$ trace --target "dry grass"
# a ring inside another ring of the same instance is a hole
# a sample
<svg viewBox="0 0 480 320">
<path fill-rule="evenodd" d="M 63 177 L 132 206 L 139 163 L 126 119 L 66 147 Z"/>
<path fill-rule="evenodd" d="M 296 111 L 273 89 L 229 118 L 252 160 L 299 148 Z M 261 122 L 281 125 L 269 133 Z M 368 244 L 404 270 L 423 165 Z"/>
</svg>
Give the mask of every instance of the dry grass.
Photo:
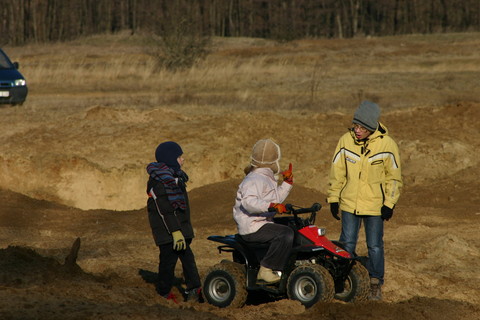
<svg viewBox="0 0 480 320">
<path fill-rule="evenodd" d="M 93 93 L 97 92 L 136 95 L 156 93 L 158 101 L 170 103 L 210 105 L 228 105 L 238 108 L 250 108 L 270 110 L 274 108 L 323 110 L 325 105 L 337 107 L 340 111 L 365 98 L 374 99 L 387 108 L 395 108 L 417 104 L 443 104 L 458 101 L 478 101 L 477 86 L 480 69 L 480 37 L 476 34 L 445 34 L 425 36 L 415 35 L 411 36 L 341 40 L 304 40 L 281 44 L 259 39 L 217 39 L 208 58 L 190 70 L 178 72 L 155 71 L 155 60 L 147 54 L 148 38 L 123 34 L 115 36 L 97 36 L 70 43 L 7 48 L 11 56 L 21 63 L 22 70 L 28 80 L 32 94 Z"/>
</svg>

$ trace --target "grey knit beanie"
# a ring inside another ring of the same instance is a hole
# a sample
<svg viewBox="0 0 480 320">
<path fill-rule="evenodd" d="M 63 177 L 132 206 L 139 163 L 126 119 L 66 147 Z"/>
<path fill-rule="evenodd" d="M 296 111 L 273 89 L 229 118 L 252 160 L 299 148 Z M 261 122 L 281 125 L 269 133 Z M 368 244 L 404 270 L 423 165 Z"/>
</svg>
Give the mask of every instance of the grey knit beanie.
<svg viewBox="0 0 480 320">
<path fill-rule="evenodd" d="M 363 101 L 357 109 L 354 114 L 353 123 L 360 125 L 373 132 L 376 131 L 378 124 L 378 119 L 380 115 L 380 109 L 377 104 L 370 101 Z"/>
</svg>

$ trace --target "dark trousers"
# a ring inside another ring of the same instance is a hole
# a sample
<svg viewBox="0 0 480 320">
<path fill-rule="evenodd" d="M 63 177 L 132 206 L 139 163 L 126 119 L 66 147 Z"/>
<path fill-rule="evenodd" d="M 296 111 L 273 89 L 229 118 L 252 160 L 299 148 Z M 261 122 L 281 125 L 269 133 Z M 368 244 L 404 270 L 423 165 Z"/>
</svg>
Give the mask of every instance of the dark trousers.
<svg viewBox="0 0 480 320">
<path fill-rule="evenodd" d="M 169 243 L 164 245 L 160 245 L 158 276 L 157 292 L 161 295 L 165 295 L 169 293 L 173 285 L 175 277 L 175 267 L 179 258 L 181 262 L 186 285 L 186 290 L 190 290 L 201 286 L 201 283 L 193 252 L 190 247 L 192 239 L 186 239 L 187 246 L 186 250 L 176 251 L 173 248 L 173 243 Z"/>
<path fill-rule="evenodd" d="M 294 237 L 294 232 L 290 227 L 283 225 L 272 223 L 267 223 L 258 230 L 257 232 L 241 236 L 245 241 L 265 243 L 271 243 L 266 254 L 260 262 L 260 265 L 278 271 L 283 271 L 286 263 L 291 253 Z"/>
</svg>

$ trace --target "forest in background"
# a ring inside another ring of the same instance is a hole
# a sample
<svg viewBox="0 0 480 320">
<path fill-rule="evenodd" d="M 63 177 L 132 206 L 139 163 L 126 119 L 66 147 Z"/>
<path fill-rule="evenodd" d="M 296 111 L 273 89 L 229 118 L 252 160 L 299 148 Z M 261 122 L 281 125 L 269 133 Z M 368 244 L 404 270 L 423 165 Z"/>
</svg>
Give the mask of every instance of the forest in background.
<svg viewBox="0 0 480 320">
<path fill-rule="evenodd" d="M 171 32 L 174 27 L 189 25 L 189 32 L 194 32 L 202 36 L 240 37 L 256 37 L 280 40 L 290 40 L 304 38 L 348 38 L 358 36 L 379 36 L 420 33 L 480 31 L 480 2 L 475 0 L 280 0 L 89 0 L 0 0 L 0 45 L 20 45 L 28 43 L 40 43 L 70 40 L 89 35 L 103 33 L 115 33 L 126 30 L 136 33 L 144 32 L 153 33 L 161 36 Z"/>
</svg>

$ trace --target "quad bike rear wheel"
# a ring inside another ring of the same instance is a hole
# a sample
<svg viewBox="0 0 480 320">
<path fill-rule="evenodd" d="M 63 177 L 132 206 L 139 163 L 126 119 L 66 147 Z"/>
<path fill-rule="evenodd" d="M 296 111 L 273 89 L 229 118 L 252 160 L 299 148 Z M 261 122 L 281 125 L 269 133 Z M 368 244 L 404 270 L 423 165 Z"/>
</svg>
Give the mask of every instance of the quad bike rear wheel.
<svg viewBox="0 0 480 320">
<path fill-rule="evenodd" d="M 334 296 L 334 281 L 327 269 L 319 265 L 311 264 L 304 264 L 306 265 L 301 265 L 294 269 L 290 275 L 287 282 L 287 295 L 290 299 L 299 301 L 307 308 L 312 306 L 319 301 L 327 302 L 332 300 Z"/>
<path fill-rule="evenodd" d="M 246 281 L 245 274 L 242 270 L 242 266 L 234 262 L 223 262 L 210 267 L 207 271 L 203 283 L 203 294 L 206 301 L 211 304 L 218 307 L 223 308 L 227 307 L 236 308 L 242 307 L 245 303 L 247 298 Z"/>
<path fill-rule="evenodd" d="M 356 263 L 351 270 L 344 284 L 344 291 L 340 293 L 336 293 L 335 296 L 336 299 L 347 302 L 352 302 L 363 301 L 367 300 L 370 288 L 370 281 L 369 274 L 366 268 L 360 263 Z"/>
</svg>

